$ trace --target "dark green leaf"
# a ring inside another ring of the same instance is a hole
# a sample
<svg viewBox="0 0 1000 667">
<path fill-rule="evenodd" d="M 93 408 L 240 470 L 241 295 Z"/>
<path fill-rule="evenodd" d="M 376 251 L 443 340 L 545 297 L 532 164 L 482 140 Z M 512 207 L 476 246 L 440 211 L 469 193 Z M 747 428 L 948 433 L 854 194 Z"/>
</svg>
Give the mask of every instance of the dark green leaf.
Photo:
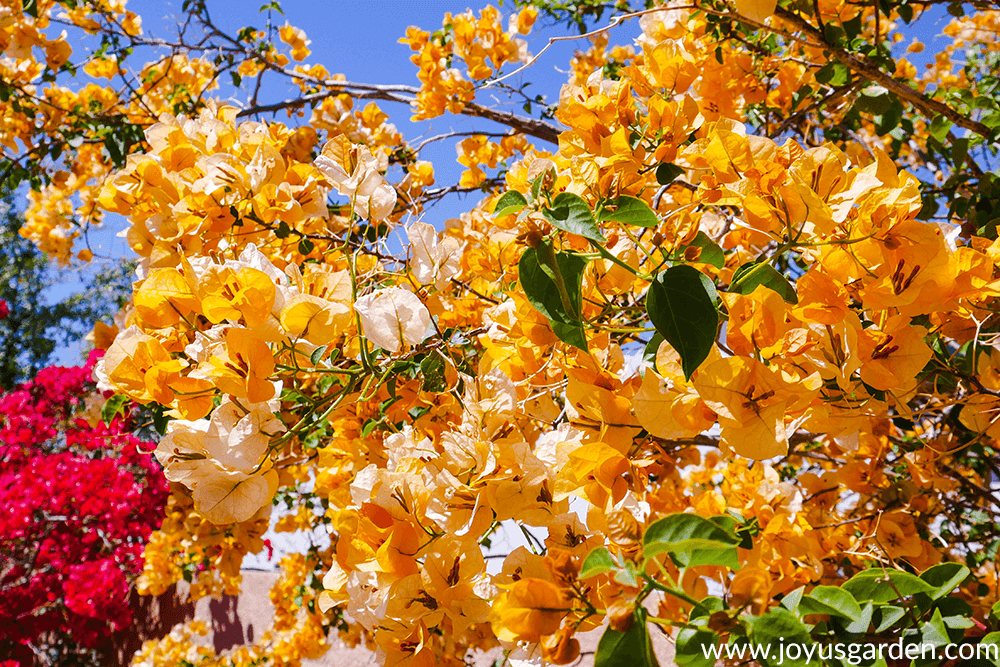
<svg viewBox="0 0 1000 667">
<path fill-rule="evenodd" d="M 920 579 L 935 587 L 935 591 L 929 594 L 932 599 L 936 600 L 949 594 L 970 575 L 970 569 L 962 564 L 951 562 L 937 564 L 920 574 Z"/>
<path fill-rule="evenodd" d="M 662 163 L 657 167 L 655 175 L 657 182 L 661 185 L 666 185 L 671 183 L 681 175 L 685 173 L 684 169 L 672 163 Z"/>
<path fill-rule="evenodd" d="M 502 195 L 497 202 L 494 209 L 493 215 L 497 217 L 516 213 L 527 205 L 527 200 L 521 193 L 513 190 L 509 190 Z"/>
<path fill-rule="evenodd" d="M 608 550 L 604 547 L 599 547 L 592 550 L 587 556 L 583 562 L 579 576 L 580 579 L 585 579 L 602 574 L 613 571 L 618 569 L 618 565 Z"/>
<path fill-rule="evenodd" d="M 438 351 L 431 351 L 420 363 L 421 372 L 423 376 L 422 389 L 429 392 L 436 393 L 443 391 L 448 388 L 446 375 L 447 365 L 445 358 Z"/>
<path fill-rule="evenodd" d="M 633 624 L 626 632 L 618 632 L 609 627 L 605 631 L 600 640 L 594 658 L 594 667 L 660 667 L 653 651 L 651 641 L 645 621 L 644 611 L 640 607 L 637 611 Z"/>
<path fill-rule="evenodd" d="M 24 13 L 33 17 L 37 19 L 39 16 L 38 11 L 37 0 L 23 0 L 22 5 Z"/>
<path fill-rule="evenodd" d="M 553 226 L 564 231 L 571 232 L 600 243 L 607 243 L 605 239 L 597 225 L 590 207 L 583 198 L 575 194 L 563 191 L 554 198 L 552 208 L 543 209 L 543 215 Z"/>
<path fill-rule="evenodd" d="M 849 82 L 850 78 L 850 69 L 841 63 L 836 61 L 831 61 L 817 71 L 816 78 L 818 82 L 835 87 L 841 86 Z"/>
<path fill-rule="evenodd" d="M 644 350 L 643 359 L 644 363 L 651 366 L 655 366 L 656 355 L 660 345 L 664 340 L 663 336 L 658 332 L 656 332 L 647 343 Z"/>
<path fill-rule="evenodd" d="M 298 250 L 300 254 L 305 255 L 309 255 L 313 251 L 314 247 L 314 243 L 310 239 L 306 238 L 302 238 L 298 244 Z"/>
<path fill-rule="evenodd" d="M 323 345 L 325 346 L 320 346 L 315 349 L 310 356 L 310 361 L 313 366 L 317 366 L 327 350 L 327 346 Z"/>
<path fill-rule="evenodd" d="M 588 347 L 582 324 L 574 313 L 580 313 L 581 301 L 580 289 L 583 271 L 587 263 L 586 259 L 575 253 L 565 252 L 555 253 L 557 266 L 574 314 L 567 312 L 556 282 L 540 264 L 537 251 L 533 248 L 527 248 L 519 261 L 520 282 L 530 303 L 548 319 L 553 331 L 560 340 L 585 351 Z"/>
<path fill-rule="evenodd" d="M 654 327 L 678 352 L 686 379 L 688 379 L 708 355 L 714 343 L 718 327 L 717 292 L 711 279 L 693 267 L 681 265 L 670 268 L 660 273 L 652 283 L 647 294 L 646 308 Z"/>
<path fill-rule="evenodd" d="M 733 277 L 733 281 L 729 291 L 745 295 L 751 294 L 758 286 L 762 285 L 778 293 L 786 302 L 794 304 L 798 302 L 797 296 L 793 287 L 788 280 L 769 264 L 765 263 L 747 263 L 738 268 Z"/>
<path fill-rule="evenodd" d="M 863 90 L 854 106 L 860 111 L 874 115 L 880 115 L 889 110 L 892 101 L 892 97 L 887 89 L 878 85 L 872 84 Z"/>
<path fill-rule="evenodd" d="M 651 207 L 639 198 L 623 195 L 603 204 L 598 211 L 597 218 L 601 221 L 614 221 L 630 225 L 644 227 L 656 227 L 659 223 L 659 219 Z"/>
</svg>

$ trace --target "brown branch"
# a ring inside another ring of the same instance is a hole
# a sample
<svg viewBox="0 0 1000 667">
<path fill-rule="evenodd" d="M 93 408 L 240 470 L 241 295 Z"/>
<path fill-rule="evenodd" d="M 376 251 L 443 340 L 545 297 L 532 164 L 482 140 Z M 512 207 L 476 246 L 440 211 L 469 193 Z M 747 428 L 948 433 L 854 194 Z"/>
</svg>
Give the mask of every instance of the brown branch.
<svg viewBox="0 0 1000 667">
<path fill-rule="evenodd" d="M 327 90 L 271 104 L 252 106 L 239 112 L 238 117 L 242 117 L 300 107 L 320 101 L 329 97 L 345 93 L 357 99 L 375 99 L 409 105 L 415 101 L 415 95 L 420 89 L 409 86 L 380 86 L 330 81 L 323 84 L 332 87 Z M 482 118 L 502 124 L 519 132 L 558 145 L 558 138 L 561 131 L 556 125 L 492 108 L 473 102 L 466 104 L 459 113 L 463 115 Z"/>
<path fill-rule="evenodd" d="M 830 52 L 833 57 L 861 76 L 872 82 L 877 83 L 907 102 L 929 119 L 942 115 L 957 125 L 989 140 L 991 132 L 987 126 L 962 114 L 948 106 L 891 77 L 876 66 L 865 61 L 854 54 L 831 45 L 826 39 L 824 34 L 798 15 L 778 6 L 774 14 L 808 36 L 813 40 L 820 43 L 824 49 Z"/>
</svg>

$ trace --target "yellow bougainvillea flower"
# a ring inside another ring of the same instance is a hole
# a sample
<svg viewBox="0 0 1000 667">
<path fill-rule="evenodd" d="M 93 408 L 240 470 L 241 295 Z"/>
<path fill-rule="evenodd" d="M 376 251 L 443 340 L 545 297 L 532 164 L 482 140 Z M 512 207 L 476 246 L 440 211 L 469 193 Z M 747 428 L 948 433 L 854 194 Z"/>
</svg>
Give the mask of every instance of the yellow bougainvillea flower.
<svg viewBox="0 0 1000 667">
<path fill-rule="evenodd" d="M 202 297 L 202 312 L 213 325 L 228 320 L 236 323 L 242 318 L 249 328 L 257 328 L 266 322 L 270 316 L 275 300 L 276 289 L 271 277 L 259 270 L 248 267 L 242 267 L 237 270 L 227 267 L 220 267 L 208 271 L 200 278 L 198 287 Z"/>
<path fill-rule="evenodd" d="M 351 198 L 354 212 L 362 218 L 379 220 L 387 218 L 391 214 L 396 203 L 396 191 L 385 179 L 382 175 L 388 165 L 385 153 L 379 152 L 377 158 L 367 146 L 353 144 L 343 135 L 338 135 L 326 143 L 320 156 L 316 159 L 315 164 L 340 194 Z"/>
<path fill-rule="evenodd" d="M 285 303 L 280 316 L 281 327 L 288 335 L 304 338 L 314 345 L 325 345 L 338 338 L 352 323 L 350 298 L 352 293 L 350 274 L 346 271 L 331 272 L 310 263 L 306 268 L 306 274 L 302 276 L 293 268 L 290 272 L 302 293 L 292 297 Z"/>
<path fill-rule="evenodd" d="M 419 283 L 425 285 L 432 284 L 439 290 L 444 290 L 450 280 L 461 272 L 462 251 L 464 244 L 455 237 L 447 236 L 439 240 L 437 231 L 431 225 L 424 223 L 414 223 L 408 230 L 412 256 L 411 266 L 414 277 Z"/>
<path fill-rule="evenodd" d="M 859 353 L 863 361 L 861 368 L 861 379 L 875 389 L 902 392 L 913 386 L 917 375 L 932 357 L 932 351 L 924 341 L 926 330 L 922 327 L 910 324 L 910 318 L 902 315 L 897 315 L 888 320 L 880 330 L 873 328 L 863 330 L 859 336 Z"/>
<path fill-rule="evenodd" d="M 98 388 L 125 394 L 137 402 L 144 404 L 153 401 L 169 405 L 175 395 L 168 385 L 179 377 L 179 373 L 185 366 L 184 362 L 172 359 L 160 341 L 144 333 L 134 325 L 117 335 L 115 341 L 95 367 L 95 376 L 98 380 Z"/>
<path fill-rule="evenodd" d="M 176 325 L 182 318 L 186 318 L 191 312 L 199 310 L 199 301 L 185 277 L 178 270 L 171 268 L 152 269 L 142 284 L 134 290 L 133 301 L 136 312 L 143 322 L 154 328 L 162 328 Z"/>
<path fill-rule="evenodd" d="M 293 60 L 301 62 L 310 55 L 311 51 L 308 46 L 312 41 L 306 38 L 306 34 L 303 30 L 287 24 L 279 29 L 279 35 L 282 41 L 289 45 L 292 49 L 291 53 Z"/>
<path fill-rule="evenodd" d="M 263 403 L 275 397 L 275 386 L 269 379 L 274 370 L 274 359 L 268 344 L 246 329 L 234 327 L 225 332 L 225 346 L 209 359 L 207 363 L 199 366 L 197 373 L 202 377 L 210 380 L 223 392 L 239 398 L 244 398 L 253 403 Z"/>
<path fill-rule="evenodd" d="M 417 295 L 404 289 L 392 287 L 380 289 L 360 298 L 355 302 L 354 307 L 360 317 L 365 336 L 377 346 L 394 353 L 405 347 L 413 346 L 424 340 L 430 326 L 430 313 Z"/>
<path fill-rule="evenodd" d="M 577 492 L 598 508 L 616 504 L 625 496 L 629 486 L 624 476 L 632 469 L 629 460 L 613 447 L 602 442 L 591 442 L 579 446 L 570 453 L 566 465 L 560 470 L 556 485 L 556 499 L 561 499 L 570 493 Z"/>
<path fill-rule="evenodd" d="M 537 642 L 543 637 L 557 632 L 563 618 L 569 610 L 569 600 L 564 591 L 548 580 L 526 578 L 518 581 L 506 591 L 496 597 L 491 610 L 490 619 L 495 635 L 502 641 L 518 641 Z"/>
<path fill-rule="evenodd" d="M 737 608 L 749 607 L 752 613 L 758 615 L 763 613 L 771 599 L 773 578 L 769 571 L 756 567 L 744 567 L 738 570 L 730 584 L 730 608 Z"/>
<path fill-rule="evenodd" d="M 217 525 L 222 525 L 246 521 L 250 519 L 273 498 L 278 486 L 278 475 L 273 469 L 259 474 L 249 475 L 237 472 L 228 472 L 217 469 L 217 473 L 208 475 L 203 479 L 191 479 L 195 509 L 207 520 Z"/>
<path fill-rule="evenodd" d="M 698 376 L 693 379 L 695 387 L 707 406 L 718 414 L 724 443 L 738 455 L 760 460 L 782 455 L 788 451 L 788 435 L 785 425 L 785 417 L 795 403 L 808 403 L 819 387 L 818 375 L 805 382 L 794 384 L 785 380 L 779 371 L 752 358 L 728 356 L 700 369 Z"/>
</svg>

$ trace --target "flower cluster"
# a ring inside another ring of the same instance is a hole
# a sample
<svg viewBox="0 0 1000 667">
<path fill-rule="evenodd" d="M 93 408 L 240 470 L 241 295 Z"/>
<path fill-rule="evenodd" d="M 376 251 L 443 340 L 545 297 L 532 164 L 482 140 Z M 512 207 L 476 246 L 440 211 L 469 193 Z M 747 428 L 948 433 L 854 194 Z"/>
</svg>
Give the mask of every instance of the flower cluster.
<svg viewBox="0 0 1000 667">
<path fill-rule="evenodd" d="M 0 646 L 13 646 L 28 642 L 62 642 L 61 650 L 70 651 L 101 648 L 109 633 L 127 627 L 132 621 L 129 603 L 130 582 L 140 573 L 144 541 L 159 524 L 167 491 L 165 479 L 135 437 L 129 434 L 134 424 L 120 417 L 106 425 L 98 419 L 103 397 L 95 393 L 90 376 L 98 355 L 93 352 L 86 366 L 75 368 L 50 367 L 0 399 L 0 547 L 6 560 L 0 583 Z"/>
</svg>

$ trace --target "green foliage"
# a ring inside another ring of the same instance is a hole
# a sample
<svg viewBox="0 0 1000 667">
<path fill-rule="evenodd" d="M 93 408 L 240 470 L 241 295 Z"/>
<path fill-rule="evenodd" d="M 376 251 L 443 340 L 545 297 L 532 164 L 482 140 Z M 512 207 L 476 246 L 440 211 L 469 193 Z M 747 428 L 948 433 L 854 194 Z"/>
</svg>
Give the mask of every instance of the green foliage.
<svg viewBox="0 0 1000 667">
<path fill-rule="evenodd" d="M 780 605 L 761 608 L 732 595 L 694 599 L 679 585 L 663 585 L 647 573 L 665 553 L 683 568 L 693 564 L 715 564 L 738 570 L 735 550 L 746 545 L 733 516 L 704 518 L 694 514 L 673 514 L 652 523 L 643 536 L 643 557 L 636 563 L 612 554 L 605 546 L 594 549 L 583 562 L 581 580 L 605 575 L 643 589 L 636 601 L 640 603 L 654 589 L 688 603 L 690 611 L 686 623 L 651 617 L 639 603 L 630 626 L 606 629 L 595 654 L 595 666 L 657 665 L 649 639 L 648 622 L 677 626 L 674 661 L 683 667 L 708 667 L 715 664 L 715 657 L 751 657 L 763 667 L 782 665 L 841 665 L 857 649 L 894 645 L 896 651 L 932 646 L 939 652 L 934 658 L 915 660 L 912 664 L 927 667 L 950 664 L 943 649 L 947 644 L 1000 644 L 1000 602 L 992 610 L 987 620 L 992 629 L 972 620 L 973 609 L 955 591 L 970 575 L 970 570 L 960 563 L 944 562 L 917 573 L 880 565 L 860 572 L 840 586 L 824 585 L 797 589 L 783 596 Z M 697 555 L 721 554 L 729 550 L 734 554 L 726 563 Z M 998 664 L 987 660 L 972 660 L 962 664 L 982 666 Z M 797 655 L 786 649 L 797 644 Z M 827 653 L 819 659 L 821 645 Z M 833 658 L 835 649 L 844 654 Z"/>
<path fill-rule="evenodd" d="M 10 204 L 0 199 L 0 298 L 7 303 L 10 312 L 0 323 L 0 388 L 9 389 L 51 363 L 56 347 L 79 339 L 90 330 L 95 320 L 109 319 L 124 303 L 131 291 L 130 273 L 133 267 L 127 263 L 115 264 L 93 276 L 84 291 L 56 303 L 50 303 L 47 293 L 56 285 L 66 280 L 68 273 L 53 268 L 32 242 L 20 236 L 21 219 L 11 211 Z"/>
<path fill-rule="evenodd" d="M 553 252 L 551 246 L 544 242 L 536 248 L 527 248 L 520 259 L 519 266 L 520 282 L 530 303 L 548 319 L 554 332 L 559 339 L 582 350 L 587 350 L 587 342 L 580 316 L 581 308 L 581 287 L 583 271 L 588 260 L 579 254 L 570 252 Z"/>
<path fill-rule="evenodd" d="M 650 287 L 647 299 L 647 311 L 655 328 L 678 352 L 685 377 L 689 378 L 708 355 L 714 343 L 718 326 L 718 295 L 713 282 L 708 276 L 689 266 L 682 265 L 670 268 L 660 273 Z"/>
</svg>

